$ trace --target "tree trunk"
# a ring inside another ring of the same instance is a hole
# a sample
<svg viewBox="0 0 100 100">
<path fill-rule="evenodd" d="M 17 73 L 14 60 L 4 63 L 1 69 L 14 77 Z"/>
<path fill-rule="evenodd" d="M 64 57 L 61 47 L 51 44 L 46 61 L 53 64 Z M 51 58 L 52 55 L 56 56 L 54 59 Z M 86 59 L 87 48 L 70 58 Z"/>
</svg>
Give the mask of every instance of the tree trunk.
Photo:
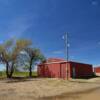
<svg viewBox="0 0 100 100">
<path fill-rule="evenodd" d="M 9 70 L 8 72 L 9 66 L 8 62 L 6 62 L 6 75 L 8 79 L 9 77 Z"/>
<path fill-rule="evenodd" d="M 6 62 L 6 72 L 7 78 L 12 78 L 12 77 L 14 70 L 14 63 L 12 63 L 11 68 L 11 70 L 9 70 L 9 64 L 10 63 Z"/>
<path fill-rule="evenodd" d="M 12 70 L 9 74 L 9 78 L 12 78 L 13 72 Z"/>
<path fill-rule="evenodd" d="M 13 62 L 11 66 L 11 70 L 9 76 L 11 79 L 14 71 L 14 64 Z"/>
<path fill-rule="evenodd" d="M 10 72 L 9 77 L 10 78 L 12 78 L 13 73 Z"/>
<path fill-rule="evenodd" d="M 29 77 L 32 77 L 32 58 L 30 62 L 29 73 Z"/>
</svg>

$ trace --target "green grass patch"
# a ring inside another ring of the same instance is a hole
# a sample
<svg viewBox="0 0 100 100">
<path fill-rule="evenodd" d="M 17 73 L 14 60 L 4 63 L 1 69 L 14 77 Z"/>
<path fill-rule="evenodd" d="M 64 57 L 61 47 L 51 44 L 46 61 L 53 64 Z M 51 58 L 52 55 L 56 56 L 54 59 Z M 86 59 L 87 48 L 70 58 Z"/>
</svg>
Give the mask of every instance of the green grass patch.
<svg viewBox="0 0 100 100">
<path fill-rule="evenodd" d="M 6 78 L 6 72 L 4 71 L 0 71 L 0 79 L 5 78 Z"/>
<path fill-rule="evenodd" d="M 19 76 L 24 77 L 28 77 L 29 76 L 29 72 L 14 72 L 13 76 L 16 77 L 21 77 Z M 37 72 L 32 72 L 32 76 L 36 77 L 37 76 Z"/>
<path fill-rule="evenodd" d="M 28 77 L 29 76 L 29 72 L 14 72 L 13 75 L 13 77 Z M 6 72 L 4 71 L 0 71 L 0 78 L 6 78 Z M 32 72 L 32 76 L 35 77 L 37 77 L 37 72 Z"/>
</svg>

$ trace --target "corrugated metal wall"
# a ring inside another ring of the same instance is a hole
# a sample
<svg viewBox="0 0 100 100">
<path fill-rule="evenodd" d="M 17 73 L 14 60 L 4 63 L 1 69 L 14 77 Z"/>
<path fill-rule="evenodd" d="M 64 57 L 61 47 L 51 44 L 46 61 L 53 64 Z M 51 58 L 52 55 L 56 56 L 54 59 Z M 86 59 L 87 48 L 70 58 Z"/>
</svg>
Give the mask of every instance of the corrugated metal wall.
<svg viewBox="0 0 100 100">
<path fill-rule="evenodd" d="M 57 63 L 56 61 L 56 63 L 42 64 L 38 66 L 38 76 L 41 77 L 45 77 L 60 78 L 67 78 L 68 75 L 68 78 L 72 78 L 87 77 L 93 75 L 93 70 L 92 65 L 79 63 L 73 62 L 67 62 L 69 63 L 63 62 L 58 63 L 60 62 Z"/>
<path fill-rule="evenodd" d="M 100 73 L 100 67 L 95 67 L 94 70 L 95 73 Z"/>
</svg>

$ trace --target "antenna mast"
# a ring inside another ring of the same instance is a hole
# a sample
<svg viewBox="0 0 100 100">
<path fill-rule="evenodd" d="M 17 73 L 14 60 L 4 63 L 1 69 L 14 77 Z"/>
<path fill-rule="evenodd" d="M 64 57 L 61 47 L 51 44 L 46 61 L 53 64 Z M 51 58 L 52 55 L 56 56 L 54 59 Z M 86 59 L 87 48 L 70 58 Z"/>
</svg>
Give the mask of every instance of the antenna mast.
<svg viewBox="0 0 100 100">
<path fill-rule="evenodd" d="M 66 69 L 67 81 L 69 77 L 69 75 L 68 77 L 69 73 L 68 67 L 69 55 L 69 43 L 68 36 L 68 32 L 66 32 L 64 37 L 66 38 L 64 38 L 65 42 L 65 58 L 67 62 L 66 65 Z"/>
</svg>

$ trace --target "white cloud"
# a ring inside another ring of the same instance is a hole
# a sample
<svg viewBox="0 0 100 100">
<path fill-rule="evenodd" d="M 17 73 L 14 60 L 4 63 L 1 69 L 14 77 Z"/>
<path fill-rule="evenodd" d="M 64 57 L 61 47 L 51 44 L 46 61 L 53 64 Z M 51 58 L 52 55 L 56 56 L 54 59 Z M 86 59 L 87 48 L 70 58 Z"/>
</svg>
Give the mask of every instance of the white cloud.
<svg viewBox="0 0 100 100">
<path fill-rule="evenodd" d="M 98 45 L 100 45 L 100 41 L 99 40 Z"/>
<path fill-rule="evenodd" d="M 26 52 L 25 51 L 21 51 L 20 54 L 26 54 Z"/>
<path fill-rule="evenodd" d="M 62 54 L 64 52 L 60 50 L 56 51 L 51 52 L 54 54 Z"/>
<path fill-rule="evenodd" d="M 2 40 L 0 40 L 0 44 L 1 44 L 5 41 Z"/>
<path fill-rule="evenodd" d="M 31 22 L 30 24 L 29 21 L 30 18 L 25 16 L 19 16 L 21 17 L 17 17 L 11 20 L 7 26 L 8 26 L 5 32 L 3 33 L 5 34 L 9 37 L 7 38 L 17 38 L 21 37 L 24 33 L 26 30 L 27 32 L 27 29 L 31 26 Z"/>
<path fill-rule="evenodd" d="M 94 0 L 96 1 L 92 1 L 91 4 L 95 6 L 98 5 L 98 1 Z"/>
<path fill-rule="evenodd" d="M 97 64 L 93 65 L 93 67 L 99 67 L 100 65 L 100 64 Z"/>
<path fill-rule="evenodd" d="M 17 0 L 0 0 L 0 4 L 7 6 L 8 6 L 16 1 Z"/>
<path fill-rule="evenodd" d="M 5 65 L 4 64 L 0 64 L 0 71 L 4 71 L 5 69 Z"/>
</svg>

